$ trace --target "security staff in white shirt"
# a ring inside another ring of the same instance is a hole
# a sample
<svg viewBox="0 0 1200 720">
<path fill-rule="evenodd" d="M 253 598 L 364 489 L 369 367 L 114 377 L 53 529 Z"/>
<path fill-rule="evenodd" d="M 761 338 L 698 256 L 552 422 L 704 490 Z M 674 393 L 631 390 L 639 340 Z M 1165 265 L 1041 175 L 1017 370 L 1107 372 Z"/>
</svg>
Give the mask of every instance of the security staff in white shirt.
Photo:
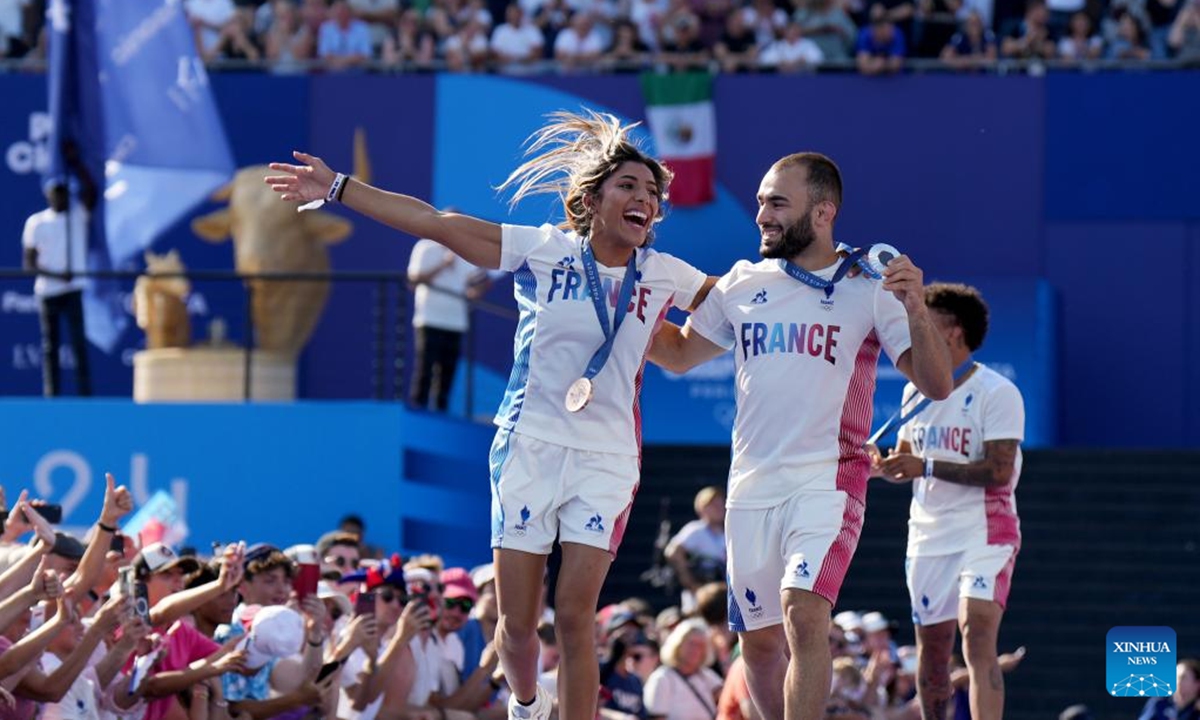
<svg viewBox="0 0 1200 720">
<path fill-rule="evenodd" d="M 84 281 L 75 274 L 86 270 L 89 219 L 98 199 L 97 187 L 81 160 L 78 147 L 68 140 L 63 146 L 63 160 L 78 181 L 78 201 L 71 202 L 70 184 L 66 178 L 52 178 L 44 184 L 48 207 L 27 219 L 22 238 L 24 268 L 39 273 L 33 288 L 39 302 L 42 337 L 43 394 L 50 398 L 60 394 L 61 319 L 67 322 L 76 373 L 76 389 L 79 396 L 89 396 L 91 392 L 82 300 Z"/>
</svg>

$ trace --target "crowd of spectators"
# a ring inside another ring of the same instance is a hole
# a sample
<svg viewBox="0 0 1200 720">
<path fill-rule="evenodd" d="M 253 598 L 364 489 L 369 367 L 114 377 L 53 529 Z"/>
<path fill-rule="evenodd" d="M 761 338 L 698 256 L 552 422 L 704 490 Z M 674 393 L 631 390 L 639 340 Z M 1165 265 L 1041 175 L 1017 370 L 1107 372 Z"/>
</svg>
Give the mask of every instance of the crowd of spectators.
<svg viewBox="0 0 1200 720">
<path fill-rule="evenodd" d="M 896 72 L 908 58 L 939 59 L 955 67 L 975 67 L 1002 59 L 1072 63 L 1157 60 L 1200 61 L 1200 0 L 511 0 L 183 0 L 204 60 L 228 67 L 268 67 L 275 73 L 368 69 L 388 71 L 496 71 L 509 73 L 712 69 L 728 72 L 786 72 L 819 67 L 852 68 L 871 74 Z M 45 57 L 44 0 L 0 0 L 0 58 Z"/>
<path fill-rule="evenodd" d="M 83 539 L 53 528 L 40 513 L 46 506 L 22 494 L 4 516 L 0 547 L 0 718 L 7 720 L 243 720 L 326 718 L 345 720 L 500 720 L 506 717 L 507 686 L 491 643 L 497 620 L 493 566 L 445 567 L 439 556 L 387 557 L 364 542 L 362 522 L 351 516 L 313 543 L 282 548 L 267 543 L 214 545 L 210 554 L 143 537 L 125 536 L 119 527 L 133 506 L 128 490 L 109 481 L 101 514 Z M 600 717 L 610 720 L 754 720 L 735 634 L 728 628 L 726 585 L 717 581 L 694 586 L 685 610 L 676 605 L 657 611 L 648 601 L 634 597 L 599 609 L 596 621 L 601 676 Z M 915 718 L 915 647 L 897 647 L 891 635 L 896 626 L 879 613 L 839 613 L 828 630 L 835 674 L 828 718 L 855 720 Z M 553 609 L 547 602 L 547 582 L 539 631 L 541 683 L 554 697 L 558 662 Z M 685 536 L 716 529 L 709 508 L 720 497 L 707 489 L 697 500 L 698 523 Z M 1008 670 L 1020 662 L 1020 653 L 1001 659 Z M 966 688 L 966 671 L 955 673 L 956 686 Z"/>
</svg>

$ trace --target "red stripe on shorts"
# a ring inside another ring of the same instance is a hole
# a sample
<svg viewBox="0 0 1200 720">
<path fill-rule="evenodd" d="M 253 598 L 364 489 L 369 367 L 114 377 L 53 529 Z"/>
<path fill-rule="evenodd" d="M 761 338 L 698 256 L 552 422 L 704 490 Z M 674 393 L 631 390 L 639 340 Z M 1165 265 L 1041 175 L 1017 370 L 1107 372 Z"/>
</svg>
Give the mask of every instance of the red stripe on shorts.
<svg viewBox="0 0 1200 720">
<path fill-rule="evenodd" d="M 865 505 L 854 498 L 847 496 L 844 506 L 841 530 L 827 552 L 812 591 L 826 599 L 835 607 L 840 589 L 856 549 L 861 534 Z"/>
<path fill-rule="evenodd" d="M 995 578 L 994 585 L 995 590 L 993 599 L 1002 609 L 1006 608 L 1007 599 L 1011 586 L 1011 582 L 1018 550 L 1014 548 L 1013 552 L 1008 561 Z"/>
</svg>

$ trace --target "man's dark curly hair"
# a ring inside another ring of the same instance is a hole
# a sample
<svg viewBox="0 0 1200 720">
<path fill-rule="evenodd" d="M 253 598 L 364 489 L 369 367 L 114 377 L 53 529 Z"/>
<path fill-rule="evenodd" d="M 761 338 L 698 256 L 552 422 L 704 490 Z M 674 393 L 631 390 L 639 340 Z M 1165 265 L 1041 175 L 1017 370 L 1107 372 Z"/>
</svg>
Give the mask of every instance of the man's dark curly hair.
<svg viewBox="0 0 1200 720">
<path fill-rule="evenodd" d="M 928 308 L 951 315 L 964 332 L 964 339 L 969 349 L 973 352 L 982 346 L 989 325 L 989 308 L 976 288 L 964 284 L 952 283 L 932 283 L 925 288 L 925 301 Z"/>
</svg>

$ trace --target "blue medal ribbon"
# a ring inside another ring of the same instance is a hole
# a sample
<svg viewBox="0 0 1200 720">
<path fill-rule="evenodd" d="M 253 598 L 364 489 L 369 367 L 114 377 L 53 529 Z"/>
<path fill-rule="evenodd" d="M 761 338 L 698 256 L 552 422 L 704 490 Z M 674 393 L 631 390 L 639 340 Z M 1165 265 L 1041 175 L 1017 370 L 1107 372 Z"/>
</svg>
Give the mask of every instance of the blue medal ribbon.
<svg viewBox="0 0 1200 720">
<path fill-rule="evenodd" d="M 866 249 L 859 249 L 852 252 L 844 259 L 831 279 L 827 280 L 786 260 L 782 261 L 783 270 L 790 276 L 804 284 L 824 291 L 827 299 L 832 296 L 836 284 L 844 278 L 851 268 L 858 264 L 867 253 Z"/>
<path fill-rule="evenodd" d="M 584 377 L 590 381 L 602 370 L 611 352 L 619 328 L 628 312 L 628 308 L 636 278 L 636 250 L 631 253 L 618 294 L 614 317 L 611 328 L 605 303 L 605 298 L 596 261 L 589 243 L 585 241 L 581 253 L 581 259 L 592 300 L 605 340 L 593 355 L 587 366 Z"/>
<path fill-rule="evenodd" d="M 933 401 L 929 398 L 922 396 L 919 402 L 907 412 L 903 412 L 903 407 L 895 414 L 867 440 L 866 444 L 877 444 L 880 440 L 899 428 L 925 410 Z M 960 379 L 976 364 L 973 358 L 969 358 L 953 371 L 953 384 L 956 389 Z M 914 397 L 921 396 L 917 393 Z"/>
</svg>

